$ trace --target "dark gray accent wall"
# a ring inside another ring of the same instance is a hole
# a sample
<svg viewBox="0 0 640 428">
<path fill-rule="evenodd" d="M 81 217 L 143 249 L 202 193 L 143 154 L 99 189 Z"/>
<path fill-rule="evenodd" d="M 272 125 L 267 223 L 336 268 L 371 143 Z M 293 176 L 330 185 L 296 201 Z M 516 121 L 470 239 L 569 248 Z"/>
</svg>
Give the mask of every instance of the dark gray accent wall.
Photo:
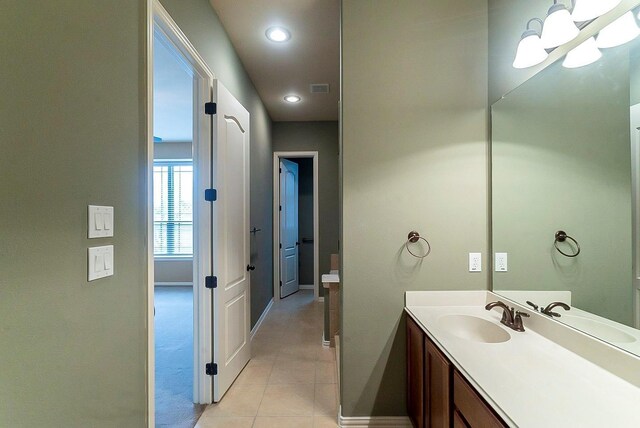
<svg viewBox="0 0 640 428">
<path fill-rule="evenodd" d="M 273 151 L 318 151 L 318 159 L 319 187 L 318 191 L 319 203 L 319 263 L 319 275 L 330 272 L 330 255 L 339 252 L 338 235 L 338 218 L 339 214 L 338 195 L 338 122 L 330 121 L 326 122 L 273 122 Z M 328 319 L 328 305 L 325 305 L 325 321 Z M 325 322 L 325 337 L 328 337 L 328 323 Z M 323 296 L 324 291 L 318 278 L 320 285 L 320 295 Z"/>
<path fill-rule="evenodd" d="M 0 50 L 4 59 L 0 64 L 0 201 L 0 427 L 145 427 L 147 334 L 146 327 L 147 273 L 145 199 L 146 142 L 145 137 L 145 1 L 118 0 L 50 1 L 2 1 Z M 87 240 L 87 207 L 90 203 L 115 207 L 115 237 Z M 113 244 L 115 276 L 88 283 L 87 278 L 87 247 Z"/>
<path fill-rule="evenodd" d="M 487 158 L 488 138 L 487 81 L 487 1 L 469 0 L 438 1 L 434 0 L 344 0 L 342 12 L 342 194 L 343 218 L 341 242 L 342 259 L 341 402 L 343 416 L 397 416 L 406 414 L 404 292 L 410 290 L 487 289 L 487 272 L 468 273 L 468 252 L 488 252 Z M 410 230 L 416 230 L 431 241 L 432 253 L 421 262 L 407 254 L 404 245 Z"/>
<path fill-rule="evenodd" d="M 253 327 L 273 296 L 272 213 L 272 165 L 271 120 L 254 86 L 236 53 L 218 17 L 207 0 L 160 0 L 163 5 L 203 58 L 215 75 L 241 103 L 249 112 L 251 116 L 250 142 L 251 146 L 251 185 L 251 225 L 263 230 L 251 236 L 250 249 L 251 263 L 257 267 L 251 274 L 251 322 Z"/>
</svg>

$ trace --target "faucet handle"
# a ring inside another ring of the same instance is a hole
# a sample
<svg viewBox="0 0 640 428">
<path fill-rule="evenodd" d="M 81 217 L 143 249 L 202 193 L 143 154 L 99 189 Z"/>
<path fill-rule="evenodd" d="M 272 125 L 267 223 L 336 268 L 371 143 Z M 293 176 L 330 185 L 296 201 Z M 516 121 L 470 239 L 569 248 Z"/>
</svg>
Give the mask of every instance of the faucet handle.
<svg viewBox="0 0 640 428">
<path fill-rule="evenodd" d="M 534 303 L 530 301 L 527 301 L 525 302 L 535 310 L 537 311 L 539 307 L 539 306 Z"/>
<path fill-rule="evenodd" d="M 527 313 L 519 311 L 516 311 L 515 314 L 513 322 L 513 329 L 520 332 L 524 332 L 525 331 L 522 320 L 522 317 L 529 317 L 531 316 Z"/>
</svg>

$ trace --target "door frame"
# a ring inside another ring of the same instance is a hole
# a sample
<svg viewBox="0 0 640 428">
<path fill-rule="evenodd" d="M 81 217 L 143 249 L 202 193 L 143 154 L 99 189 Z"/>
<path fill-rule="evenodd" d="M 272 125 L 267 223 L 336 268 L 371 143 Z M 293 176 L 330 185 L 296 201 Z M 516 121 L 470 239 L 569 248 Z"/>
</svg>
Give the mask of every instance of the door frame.
<svg viewBox="0 0 640 428">
<path fill-rule="evenodd" d="M 640 328 L 640 229 L 640 129 L 640 104 L 630 105 L 630 130 L 632 185 L 632 263 L 633 278 L 632 280 L 633 292 L 633 320 L 635 328 Z"/>
<path fill-rule="evenodd" d="M 211 240 L 212 220 L 210 203 L 204 201 L 202 190 L 211 186 L 212 156 L 212 118 L 203 114 L 202 105 L 212 99 L 214 75 L 198 52 L 158 0 L 147 0 L 146 30 L 146 131 L 147 149 L 145 178 L 146 182 L 145 220 L 147 225 L 147 363 L 146 371 L 147 382 L 147 423 L 149 427 L 155 427 L 155 356 L 154 323 L 154 236 L 153 213 L 153 166 L 154 156 L 153 121 L 153 53 L 154 37 L 159 36 L 181 55 L 182 59 L 194 75 L 194 92 L 193 103 L 194 109 L 193 154 L 194 176 L 194 210 L 193 214 L 194 234 L 193 279 L 194 313 L 194 380 L 193 401 L 202 404 L 211 403 L 213 398 L 213 378 L 204 373 L 205 362 L 212 361 L 212 306 L 211 291 L 204 287 L 204 277 L 212 271 L 213 255 Z"/>
<path fill-rule="evenodd" d="M 319 151 L 275 151 L 273 155 L 273 267 L 274 301 L 280 300 L 280 291 L 279 287 L 280 277 L 280 256 L 279 241 L 280 221 L 279 202 L 280 190 L 279 163 L 281 158 L 313 158 L 313 201 L 314 205 L 313 212 L 314 238 L 314 300 L 319 302 L 319 240 L 319 177 L 318 165 Z"/>
</svg>

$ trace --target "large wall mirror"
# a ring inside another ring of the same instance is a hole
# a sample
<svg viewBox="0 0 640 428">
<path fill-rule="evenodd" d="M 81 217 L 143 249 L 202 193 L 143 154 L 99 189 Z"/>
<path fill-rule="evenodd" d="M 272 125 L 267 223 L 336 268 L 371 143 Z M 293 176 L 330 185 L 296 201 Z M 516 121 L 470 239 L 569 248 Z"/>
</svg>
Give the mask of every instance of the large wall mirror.
<svg viewBox="0 0 640 428">
<path fill-rule="evenodd" d="M 493 291 L 505 297 L 542 310 L 555 301 L 569 305 L 570 311 L 556 305 L 548 316 L 640 356 L 640 297 L 638 265 L 633 259 L 640 253 L 636 207 L 640 206 L 638 170 L 640 159 L 640 38 L 624 45 L 602 50 L 602 58 L 591 65 L 573 69 L 564 68 L 561 60 L 543 70 L 492 106 L 492 208 L 494 253 L 506 253 L 506 264 L 498 263 L 493 276 Z"/>
</svg>

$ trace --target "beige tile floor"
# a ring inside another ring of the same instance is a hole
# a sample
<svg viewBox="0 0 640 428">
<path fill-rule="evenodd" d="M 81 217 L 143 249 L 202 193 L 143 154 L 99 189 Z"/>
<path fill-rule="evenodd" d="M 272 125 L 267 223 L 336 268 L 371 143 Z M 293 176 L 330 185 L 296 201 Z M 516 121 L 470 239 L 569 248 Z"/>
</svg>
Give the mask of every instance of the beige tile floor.
<svg viewBox="0 0 640 428">
<path fill-rule="evenodd" d="M 195 428 L 273 428 L 337 428 L 337 394 L 335 353 L 333 349 L 322 346 L 323 304 L 314 302 L 312 290 L 303 290 L 274 304 L 252 342 L 252 358 L 220 402 L 207 407 Z"/>
</svg>

